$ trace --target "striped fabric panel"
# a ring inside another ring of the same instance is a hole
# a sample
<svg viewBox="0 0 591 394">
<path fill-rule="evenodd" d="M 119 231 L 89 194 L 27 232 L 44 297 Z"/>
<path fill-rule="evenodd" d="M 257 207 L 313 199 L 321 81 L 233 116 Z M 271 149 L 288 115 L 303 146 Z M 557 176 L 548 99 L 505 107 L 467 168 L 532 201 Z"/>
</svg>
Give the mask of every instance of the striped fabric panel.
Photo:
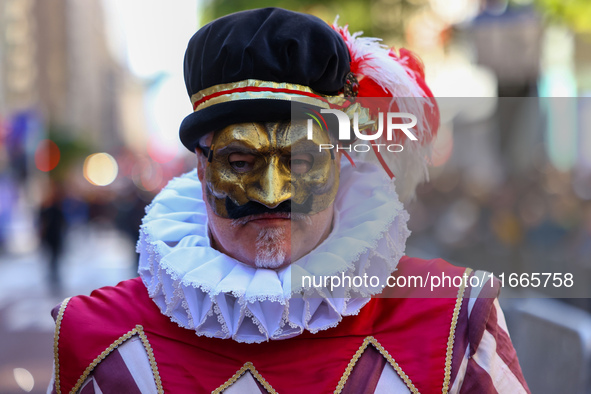
<svg viewBox="0 0 591 394">
<path fill-rule="evenodd" d="M 342 391 L 343 394 L 371 394 L 375 392 L 377 385 L 387 361 L 372 345 L 369 345 L 358 360 L 353 369 Z"/>
<path fill-rule="evenodd" d="M 460 364 L 457 368 L 454 374 L 454 378 L 450 381 L 451 385 L 449 392 L 451 394 L 458 394 L 462 386 L 467 370 L 467 368 L 469 357 L 470 348 L 468 344 L 463 354 L 458 355 L 454 354 L 454 358 L 461 358 Z"/>
<path fill-rule="evenodd" d="M 468 313 L 470 316 L 475 303 L 479 298 L 481 299 L 495 297 L 497 296 L 496 291 L 490 291 L 494 289 L 490 287 L 493 285 L 490 281 L 490 273 L 483 271 L 479 270 L 472 273 L 470 277 L 474 276 L 479 278 L 480 286 L 476 287 L 469 287 L 470 291 L 470 297 L 468 301 Z"/>
<path fill-rule="evenodd" d="M 467 288 L 464 301 L 458 317 L 452 362 L 452 373 L 450 387 L 450 394 L 477 392 L 482 393 L 524 393 L 529 392 L 521 371 L 516 354 L 510 339 L 504 317 L 497 298 L 497 289 L 490 280 L 488 272 L 476 271 L 473 275 L 479 276 L 481 286 L 473 288 Z"/>
<path fill-rule="evenodd" d="M 459 393 L 469 393 L 473 392 L 486 393 L 530 393 L 522 374 L 517 357 L 506 328 L 506 324 L 498 300 L 495 300 L 489 314 L 485 328 L 479 335 L 480 339 L 477 343 L 471 343 L 471 356 L 468 356 L 464 381 Z M 470 316 L 471 322 L 474 316 Z"/>
<path fill-rule="evenodd" d="M 235 382 L 222 392 L 225 394 L 266 394 L 268 393 L 253 376 L 248 370 Z"/>
<path fill-rule="evenodd" d="M 141 393 L 133 377 L 121 355 L 118 349 L 116 349 L 95 368 L 93 375 L 96 382 L 103 393 L 117 393 L 140 394 Z"/>
<path fill-rule="evenodd" d="M 79 391 L 80 394 L 97 394 L 101 393 L 108 394 L 115 393 L 138 394 L 155 394 L 157 391 L 147 353 L 139 337 L 134 336 L 111 352 L 106 358 L 97 365 L 91 374 L 85 381 Z"/>
<path fill-rule="evenodd" d="M 457 379 L 458 374 L 461 381 L 462 374 L 460 374 L 462 364 L 464 360 L 464 355 L 469 346 L 468 333 L 469 305 L 469 301 L 473 293 L 471 287 L 466 287 L 462 304 L 459 314 L 456 326 L 452 358 L 452 364 L 450 382 L 450 386 L 452 388 Z M 475 272 L 472 272 L 469 277 L 473 276 Z"/>
<path fill-rule="evenodd" d="M 488 273 L 484 271 L 473 271 L 468 278 L 468 283 L 475 283 L 469 280 L 475 276 L 479 278 L 480 287 L 466 287 L 462 304 L 458 317 L 455 333 L 454 344 L 452 356 L 452 365 L 450 383 L 450 393 L 457 393 L 461 385 L 466 368 L 466 353 L 470 351 L 470 333 L 474 338 L 473 328 L 469 324 L 471 313 L 474 309 L 475 305 L 478 311 L 480 306 L 484 305 L 490 301 L 485 298 L 479 298 L 480 295 L 488 295 L 486 288 L 491 286 L 489 279 Z"/>
<path fill-rule="evenodd" d="M 490 320 L 480 346 L 487 346 L 492 349 L 496 349 L 495 354 L 490 360 L 481 360 L 478 352 L 474 355 L 474 359 L 484 368 L 489 371 L 502 371 L 500 380 L 493 376 L 493 380 L 499 392 L 507 392 L 512 388 L 512 392 L 517 393 L 525 393 L 529 391 L 521 370 L 517 356 L 507 331 L 504 316 L 498 301 L 499 300 L 495 300 L 494 307 L 491 312 Z M 505 389 L 498 389 L 505 386 Z"/>
<path fill-rule="evenodd" d="M 381 355 L 377 349 L 370 345 L 365 350 L 353 368 L 349 377 L 341 393 L 356 394 L 388 394 L 392 393 L 401 394 L 410 394 L 410 391 L 404 382 L 397 373 L 384 356 Z"/>
<path fill-rule="evenodd" d="M 144 394 L 157 394 L 157 389 L 154 381 L 154 377 L 148 357 L 147 353 L 139 336 L 135 335 L 118 348 L 120 354 L 135 382 L 140 392 Z"/>
<path fill-rule="evenodd" d="M 489 280 L 478 289 L 472 289 L 472 294 L 468 304 L 468 323 L 469 327 L 468 334 L 469 343 L 471 344 L 471 355 L 474 355 L 478 348 L 480 342 L 485 331 L 485 325 L 489 318 L 491 311 L 491 303 L 498 296 L 498 290 L 492 287 Z M 477 291 L 477 298 L 474 298 Z"/>
<path fill-rule="evenodd" d="M 410 394 L 410 390 L 408 388 L 390 364 L 386 364 L 383 369 L 376 387 L 374 394 L 389 394 L 393 393 L 400 394 Z"/>
<path fill-rule="evenodd" d="M 489 373 L 482 368 L 472 359 L 469 359 L 467 368 L 463 383 L 460 390 L 460 394 L 470 394 L 474 393 L 485 394 L 492 394 L 497 393 Z"/>
</svg>

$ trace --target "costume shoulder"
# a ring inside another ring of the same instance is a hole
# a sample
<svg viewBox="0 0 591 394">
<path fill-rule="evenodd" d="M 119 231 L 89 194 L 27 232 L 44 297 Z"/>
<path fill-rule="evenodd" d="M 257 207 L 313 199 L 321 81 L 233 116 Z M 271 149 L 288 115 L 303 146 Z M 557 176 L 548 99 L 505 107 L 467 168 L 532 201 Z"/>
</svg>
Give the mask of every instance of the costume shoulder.
<svg viewBox="0 0 591 394">
<path fill-rule="evenodd" d="M 511 341 L 503 313 L 498 300 L 500 289 L 500 281 L 489 272 L 483 271 L 475 271 L 469 276 L 462 306 L 458 318 L 453 351 L 452 372 L 450 393 L 529 393 L 529 389 L 523 376 L 515 350 Z"/>
<path fill-rule="evenodd" d="M 393 277 L 406 279 L 407 288 L 397 288 L 392 293 L 398 296 L 409 297 L 398 303 L 405 309 L 403 316 L 415 316 L 416 320 L 425 320 L 413 330 L 416 334 L 425 329 L 433 331 L 427 336 L 424 330 L 418 337 L 428 338 L 438 331 L 435 327 L 446 320 L 438 317 L 442 314 L 449 314 L 449 305 L 443 301 L 457 294 L 448 343 L 448 356 L 446 360 L 446 373 L 450 366 L 448 386 L 449 393 L 528 393 L 529 391 L 521 370 L 498 299 L 501 289 L 499 280 L 490 272 L 482 271 L 474 271 L 468 268 L 457 267 L 441 259 L 427 260 L 405 257 L 401 261 Z M 443 332 L 443 326 L 438 330 Z"/>
<path fill-rule="evenodd" d="M 129 338 L 143 332 L 142 322 L 161 319 L 160 312 L 148 296 L 147 291 L 140 279 L 136 278 L 122 282 L 113 287 L 106 287 L 93 291 L 90 296 L 78 296 L 67 299 L 53 313 L 56 324 L 54 347 L 54 360 L 56 373 L 54 377 L 56 386 L 60 388 L 60 392 L 69 392 L 75 387 L 80 385 L 96 365 L 110 353 Z"/>
<path fill-rule="evenodd" d="M 412 382 L 406 382 L 408 386 L 421 392 L 441 392 L 444 386 L 451 382 L 451 368 L 453 344 L 458 317 L 463 301 L 466 288 L 463 278 L 470 275 L 471 270 L 453 265 L 441 259 L 426 260 L 404 256 L 400 261 L 395 272 L 388 279 L 387 286 L 382 294 L 362 309 L 357 319 L 345 319 L 337 329 L 352 332 L 360 332 L 359 328 L 352 329 L 346 326 L 350 323 L 368 324 L 366 333 L 374 338 L 396 361 L 395 369 L 400 370 L 399 375 L 411 377 Z M 447 278 L 444 283 L 437 283 L 442 277 Z"/>
</svg>

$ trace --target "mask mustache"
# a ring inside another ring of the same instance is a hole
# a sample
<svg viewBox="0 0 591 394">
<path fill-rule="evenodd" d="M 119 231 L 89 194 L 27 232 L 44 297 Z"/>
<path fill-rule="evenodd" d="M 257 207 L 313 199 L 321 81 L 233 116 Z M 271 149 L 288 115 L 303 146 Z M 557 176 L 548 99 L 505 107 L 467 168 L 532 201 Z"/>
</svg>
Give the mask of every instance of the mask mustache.
<svg viewBox="0 0 591 394">
<path fill-rule="evenodd" d="M 299 214 L 307 214 L 311 212 L 312 199 L 310 195 L 303 205 L 294 203 L 291 200 L 287 200 L 281 203 L 275 208 L 269 208 L 264 205 L 254 201 L 250 201 L 246 204 L 240 205 L 235 204 L 229 197 L 226 197 L 225 204 L 229 219 L 239 219 L 245 217 L 254 215 L 282 213 Z"/>
</svg>

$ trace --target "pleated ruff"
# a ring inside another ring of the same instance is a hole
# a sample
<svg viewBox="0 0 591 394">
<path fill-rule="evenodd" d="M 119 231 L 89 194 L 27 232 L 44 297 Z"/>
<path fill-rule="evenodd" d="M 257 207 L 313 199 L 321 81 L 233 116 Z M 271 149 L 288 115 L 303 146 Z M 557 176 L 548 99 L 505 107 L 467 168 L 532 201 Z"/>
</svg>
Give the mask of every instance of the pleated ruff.
<svg viewBox="0 0 591 394">
<path fill-rule="evenodd" d="M 180 326 L 195 331 L 197 335 L 220 338 L 231 338 L 239 342 L 253 343 L 294 337 L 306 330 L 314 332 L 336 326 L 344 316 L 357 314 L 372 296 L 380 292 L 386 279 L 395 269 L 404 252 L 406 240 L 410 234 L 407 226 L 408 214 L 399 200 L 392 183 L 378 167 L 364 162 L 353 168 L 343 160 L 340 186 L 334 206 L 333 230 L 326 240 L 307 255 L 287 267 L 276 270 L 250 267 L 212 248 L 209 240 L 206 208 L 197 174 L 195 170 L 174 179 L 160 192 L 146 209 L 136 250 L 140 253 L 139 273 L 151 297 L 163 313 Z M 356 277 L 380 277 L 380 286 L 340 287 L 331 291 L 329 286 L 302 286 L 303 276 L 323 276 Z"/>
</svg>

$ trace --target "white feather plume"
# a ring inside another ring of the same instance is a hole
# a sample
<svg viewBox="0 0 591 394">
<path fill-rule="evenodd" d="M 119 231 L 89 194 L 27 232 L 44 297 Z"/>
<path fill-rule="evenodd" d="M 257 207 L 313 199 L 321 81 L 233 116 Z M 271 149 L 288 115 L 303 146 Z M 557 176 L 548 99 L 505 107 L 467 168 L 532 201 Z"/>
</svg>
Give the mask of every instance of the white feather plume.
<svg viewBox="0 0 591 394">
<path fill-rule="evenodd" d="M 417 79 L 422 77 L 421 73 L 409 67 L 410 57 L 401 57 L 392 49 L 388 48 L 382 44 L 380 39 L 369 37 L 361 37 L 361 32 L 350 34 L 347 26 L 339 27 L 336 22 L 332 26 L 343 38 L 349 50 L 351 57 L 351 67 L 361 86 L 364 78 L 369 78 L 387 92 L 387 97 L 391 97 L 389 112 L 393 112 L 392 108 L 398 107 L 396 112 L 411 113 L 417 117 L 418 123 L 411 131 L 419 139 L 415 142 L 405 137 L 402 143 L 404 150 L 399 153 L 393 153 L 381 151 L 383 159 L 395 175 L 397 190 L 403 201 L 408 201 L 413 197 L 417 185 L 428 178 L 427 164 L 430 160 L 430 154 L 432 146 L 432 140 L 437 131 L 438 123 L 433 125 L 428 116 L 438 113 L 434 99 L 421 87 Z M 351 153 L 355 161 L 360 160 L 378 160 L 373 153 Z M 371 141 L 357 141 L 356 144 L 365 144 Z M 384 140 L 378 142 L 393 143 L 393 141 L 385 141 L 385 131 Z M 363 96 L 362 88 L 358 97 Z M 409 52 L 405 51 L 408 56 L 413 56 Z M 368 98 L 362 98 L 362 102 Z"/>
</svg>

